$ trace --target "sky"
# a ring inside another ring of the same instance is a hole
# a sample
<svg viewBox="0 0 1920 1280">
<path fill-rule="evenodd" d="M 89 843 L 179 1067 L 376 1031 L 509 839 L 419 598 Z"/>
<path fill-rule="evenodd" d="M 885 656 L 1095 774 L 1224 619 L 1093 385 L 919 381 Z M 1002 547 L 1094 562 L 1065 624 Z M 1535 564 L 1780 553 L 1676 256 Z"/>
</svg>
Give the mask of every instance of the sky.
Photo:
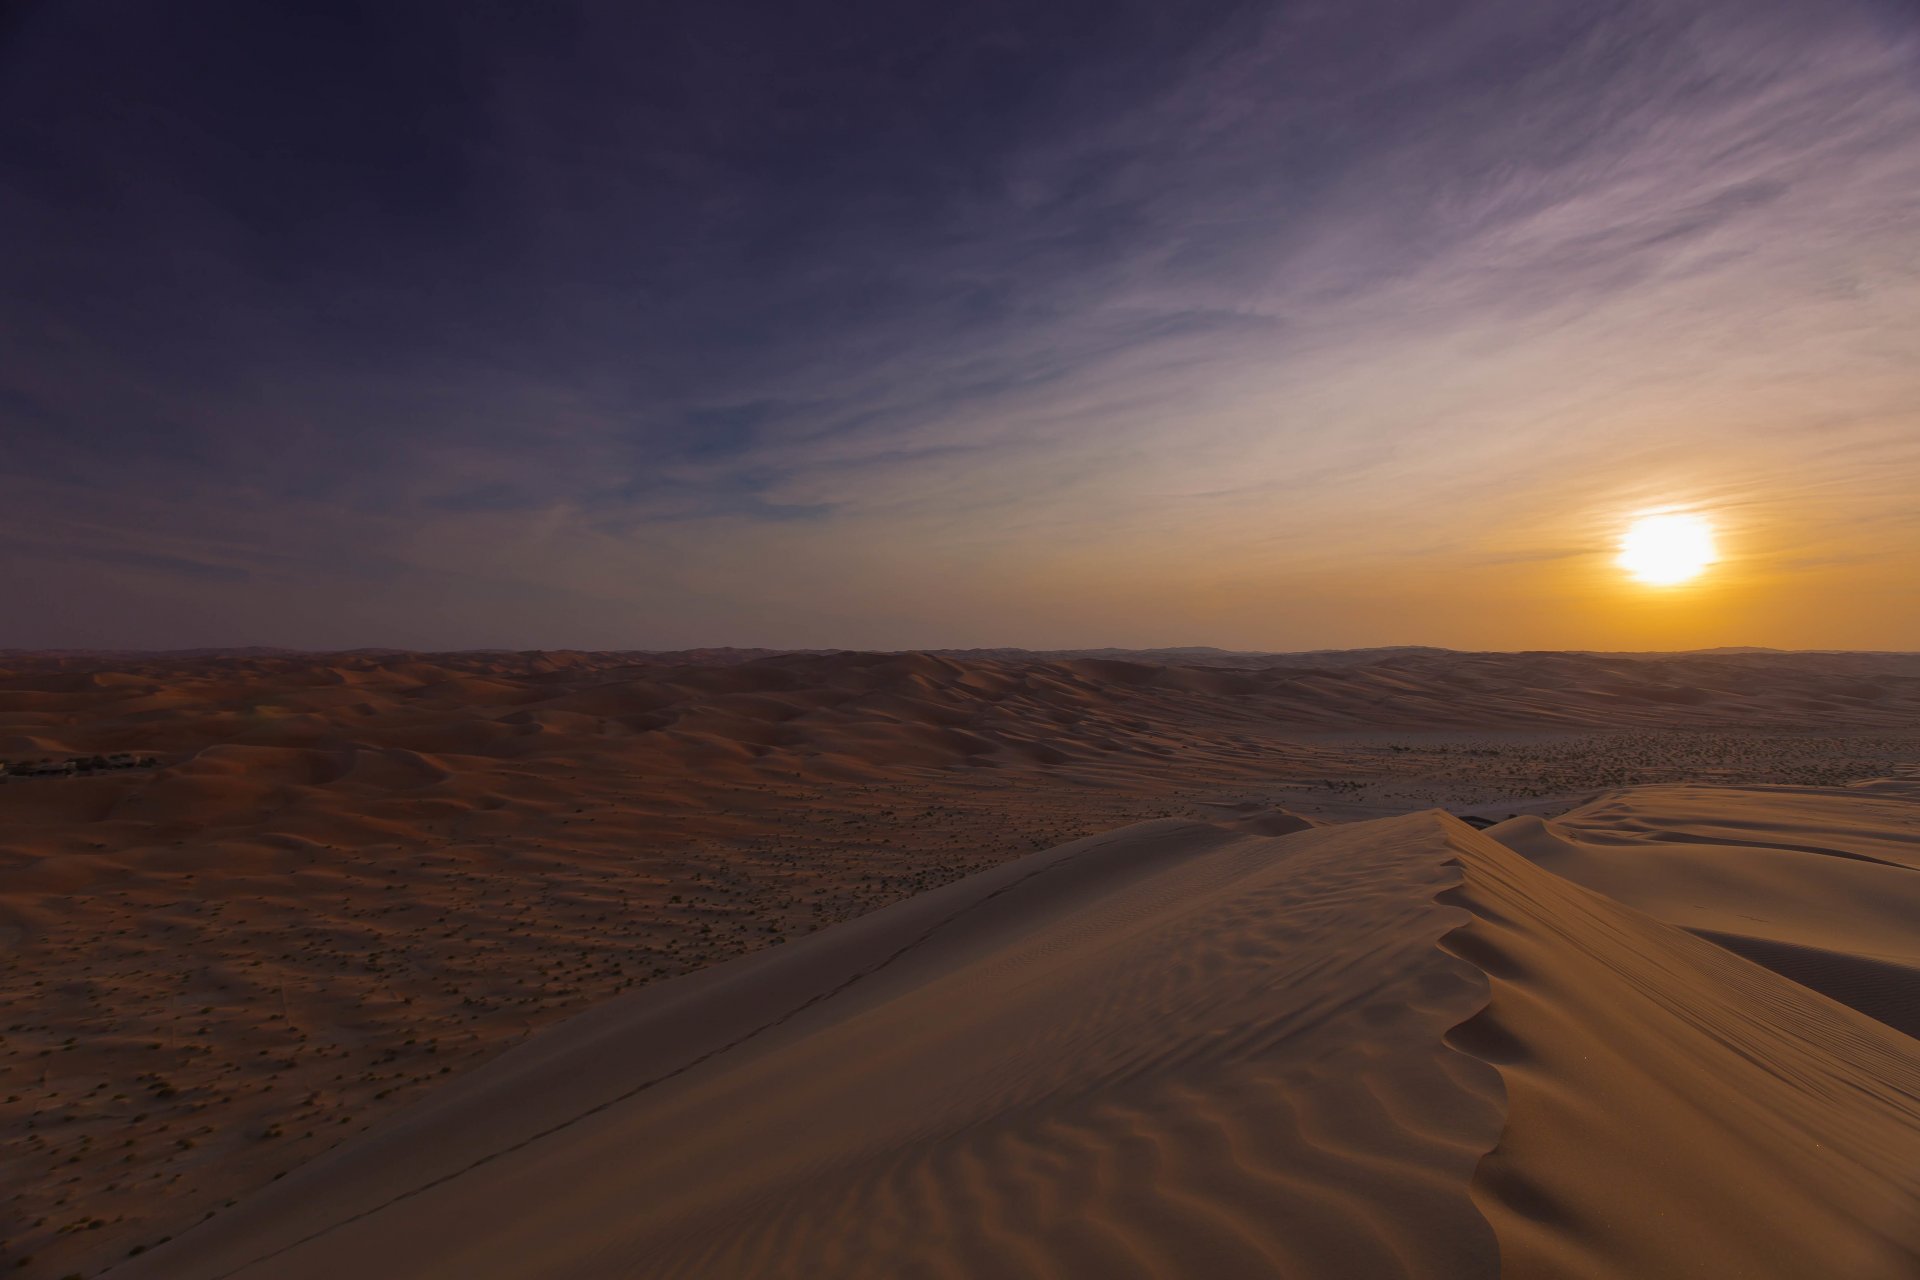
<svg viewBox="0 0 1920 1280">
<path fill-rule="evenodd" d="M 15 0 L 0 25 L 0 647 L 566 648 L 1212 645 L 1277 650 L 1418 643 L 1467 648 L 1920 647 L 1920 10 L 1903 0 L 1332 0 L 1304 3 L 489 3 Z M 1713 524 L 1721 560 L 1688 584 L 1651 588 L 1614 563 L 1627 523 L 1653 509 L 1697 513 Z"/>
</svg>

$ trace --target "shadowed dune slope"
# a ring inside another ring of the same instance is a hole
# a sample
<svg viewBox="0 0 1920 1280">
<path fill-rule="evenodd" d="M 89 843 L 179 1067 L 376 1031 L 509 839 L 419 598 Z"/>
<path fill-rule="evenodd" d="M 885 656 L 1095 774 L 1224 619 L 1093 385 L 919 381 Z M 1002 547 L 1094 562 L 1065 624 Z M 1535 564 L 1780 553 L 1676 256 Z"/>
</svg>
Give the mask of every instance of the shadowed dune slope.
<svg viewBox="0 0 1920 1280">
<path fill-rule="evenodd" d="M 513 1276 L 1342 1277 L 1905 1277 L 1920 1261 L 1920 1043 L 1715 945 L 1572 882 L 1441 813 L 1266 835 L 1253 823 L 1149 822 L 1030 856 L 794 943 L 613 1000 L 536 1038 L 178 1240 L 111 1273 L 123 1277 Z M 1896 844 L 1909 800 L 1858 817 L 1869 845 Z"/>
</svg>

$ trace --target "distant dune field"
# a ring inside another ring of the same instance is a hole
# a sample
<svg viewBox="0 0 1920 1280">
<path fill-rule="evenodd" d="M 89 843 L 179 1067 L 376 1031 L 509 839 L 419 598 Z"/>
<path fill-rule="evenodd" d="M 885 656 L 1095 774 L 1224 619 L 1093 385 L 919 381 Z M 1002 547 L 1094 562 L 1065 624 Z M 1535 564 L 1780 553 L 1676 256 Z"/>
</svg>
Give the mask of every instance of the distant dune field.
<svg viewBox="0 0 1920 1280">
<path fill-rule="evenodd" d="M 529 1199 L 549 1158 L 583 1189 L 550 1275 L 861 1274 L 1052 1275 L 1319 1274 L 1352 1249 L 1392 1274 L 1645 1275 L 1678 1234 L 1613 1239 L 1599 1183 L 1558 1184 L 1566 1143 L 1619 1170 L 1671 1133 L 1709 1164 L 1739 1126 L 1685 1082 L 1741 1070 L 1712 1046 L 1860 1106 L 1827 1109 L 1743 1085 L 1776 1119 L 1749 1134 L 1756 1205 L 1870 1276 L 1906 1247 L 1886 1193 L 1886 1159 L 1905 1154 L 1896 1096 L 1917 1024 L 1912 784 L 1854 785 L 1920 759 L 1920 657 L 1865 654 L 1237 654 L 1184 650 L 1152 654 L 404 653 L 9 654 L 0 659 L 0 758 L 14 763 L 128 756 L 155 764 L 0 779 L 0 932 L 10 963 L 0 1002 L 0 1263 L 23 1277 L 209 1274 L 325 1226 L 327 1232 L 247 1274 L 429 1274 L 444 1224 Z M 500 1274 L 538 1274 L 539 1217 L 471 1239 Z M 1779 1187 L 1807 1135 L 1845 1140 L 1803 1166 L 1833 1194 L 1790 1213 Z M 1648 1078 L 1564 1056 L 1586 1035 L 1624 1046 Z M 1675 1258 L 1705 1258 L 1743 1202 L 1737 1188 Z M 565 1127 L 430 1193 L 415 1189 L 554 1124 Z M 1659 974 L 1684 974 L 1681 1003 L 1632 1011 Z M 1607 1147 L 1615 1117 L 1647 1104 L 1638 1146 Z M 616 1215 L 592 1190 L 656 1189 Z M 405 1200 L 337 1229 L 376 1192 Z"/>
</svg>

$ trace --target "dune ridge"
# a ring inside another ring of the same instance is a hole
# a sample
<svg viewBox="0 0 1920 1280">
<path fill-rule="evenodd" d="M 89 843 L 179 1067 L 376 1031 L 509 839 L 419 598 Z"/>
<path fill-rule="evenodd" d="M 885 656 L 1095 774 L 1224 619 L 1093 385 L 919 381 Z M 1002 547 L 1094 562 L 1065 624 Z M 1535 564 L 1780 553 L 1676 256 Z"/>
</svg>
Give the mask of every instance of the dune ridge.
<svg viewBox="0 0 1920 1280">
<path fill-rule="evenodd" d="M 1150 822 L 1029 856 L 798 942 L 609 1002 L 456 1081 L 378 1133 L 312 1162 L 234 1211 L 116 1276 L 324 1276 L 377 1266 L 387 1275 L 1033 1276 L 1846 1276 L 1896 1280 L 1920 1260 L 1920 1043 L 1733 953 L 1567 879 L 1450 816 L 1433 812 L 1325 828 L 1241 814 L 1223 823 Z M 1898 845 L 1911 797 L 1886 794 L 1856 825 Z M 1836 809 L 1848 796 L 1771 793 L 1776 802 Z M 1643 825 L 1657 825 L 1676 797 L 1653 795 Z"/>
<path fill-rule="evenodd" d="M 1498 1130 L 1494 1079 L 1440 1039 L 1485 997 L 1472 969 L 1434 947 L 1457 916 L 1433 901 L 1450 878 L 1426 817 L 1359 830 L 1321 828 L 1272 837 L 1195 823 L 1152 823 L 1035 856 L 792 945 L 648 992 L 502 1058 L 464 1084 L 465 1105 L 416 1116 L 404 1136 L 321 1160 L 264 1192 L 259 1206 L 192 1232 L 140 1274 L 331 1275 L 378 1255 L 389 1274 L 600 1274 L 618 1257 L 648 1259 L 645 1275 L 1057 1275 L 1486 1274 L 1493 1244 L 1465 1191 L 1472 1164 Z M 732 1048 L 647 1091 L 593 1112 L 595 1121 L 477 1164 L 428 1132 L 498 1146 L 475 1133 L 553 1106 L 530 1095 L 602 1098 L 632 1052 L 661 1051 L 659 1026 L 694 1005 L 722 1025 L 701 1028 Z M 728 1032 L 735 1003 L 792 1011 L 745 1039 Z M 565 1184 L 568 1202 L 509 1220 L 532 1186 Z M 452 1160 L 465 1172 L 421 1191 L 422 1160 Z M 367 1209 L 364 1195 L 388 1206 L 335 1227 L 312 1207 Z M 396 1179 L 392 1161 L 410 1153 L 416 1166 Z M 966 922 L 927 931 L 927 918 Z M 813 982 L 785 986 L 813 966 Z"/>
</svg>

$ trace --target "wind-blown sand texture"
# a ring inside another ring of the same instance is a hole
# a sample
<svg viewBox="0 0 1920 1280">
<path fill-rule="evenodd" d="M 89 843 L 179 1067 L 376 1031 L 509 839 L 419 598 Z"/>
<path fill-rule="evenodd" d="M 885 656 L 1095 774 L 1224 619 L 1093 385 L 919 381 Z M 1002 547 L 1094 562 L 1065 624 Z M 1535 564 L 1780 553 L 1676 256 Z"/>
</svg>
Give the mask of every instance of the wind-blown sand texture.
<svg viewBox="0 0 1920 1280">
<path fill-rule="evenodd" d="M 1459 1180 L 1502 1131 L 1496 1078 L 1434 1039 L 1474 1010 L 1431 985 L 1478 972 L 1432 945 L 1455 922 L 1430 830 L 1301 832 L 1272 806 L 1343 820 L 1440 805 L 1507 821 L 1483 837 L 1442 818 L 1411 819 L 1499 856 L 1505 842 L 1692 943 L 1708 938 L 1891 1027 L 1910 1026 L 1913 942 L 1895 866 L 1903 790 L 1835 789 L 1872 813 L 1811 818 L 1754 806 L 1823 803 L 1824 791 L 1743 791 L 1738 812 L 1714 808 L 1724 788 L 1607 788 L 1680 779 L 1833 783 L 1915 758 L 1919 666 L 1896 655 L 1696 655 L 1673 658 L 1408 653 L 1355 663 L 1165 666 L 1110 658 L 940 658 L 921 655 L 392 655 L 17 659 L 0 685 L 0 756 L 132 750 L 161 757 L 155 771 L 0 783 L 0 932 L 10 947 L 0 1010 L 0 1259 L 24 1278 L 88 1273 L 172 1235 L 182 1250 L 272 1217 L 263 1205 L 368 1143 L 387 1142 L 391 1178 L 417 1169 L 397 1133 L 563 1045 L 582 1027 L 666 999 L 702 1025 L 734 1007 L 738 1034 L 783 994 L 809 995 L 805 947 L 852 957 L 885 922 L 1079 837 L 1159 814 L 1180 817 L 1068 861 L 1162 867 L 1171 931 L 1218 929 L 1176 870 L 1211 856 L 1310 861 L 1315 840 L 1367 842 L 1346 929 L 1421 958 L 1398 976 L 1370 950 L 1346 961 L 1380 986 L 1381 1043 L 1280 1032 L 1276 1059 L 1200 1055 L 1165 1083 L 1285 1079 L 1289 1109 L 1310 1096 L 1329 1128 L 1247 1155 L 1317 1185 L 1315 1141 L 1364 1152 L 1396 1221 L 1433 1274 L 1474 1274 L 1496 1241 L 1513 1267 L 1501 1214 Z M 1047 920 L 1101 909 L 1108 872 L 1088 875 L 1080 907 L 1031 887 L 966 913 L 884 971 L 905 982 L 938 938 L 960 947 L 969 921 L 1028 904 L 1034 949 L 1072 951 Z M 1049 1005 L 1090 1000 L 1081 970 L 1057 974 L 1006 952 L 1000 965 L 1035 975 L 977 1012 L 985 1027 L 1075 1025 Z M 1155 1159 L 1202 1167 L 1201 1132 L 1182 1119 L 1173 1137 L 1143 1138 L 1080 1192 L 1158 1202 Z M 641 1019 L 634 1054 L 565 1068 L 575 1082 L 647 1080 L 714 1045 Z M 1292 1051 L 1391 1058 L 1376 1082 L 1416 1136 L 1393 1136 L 1362 1096 L 1298 1075 Z M 1326 1208 L 1284 1232 L 1250 1227 L 1222 1273 L 1278 1258 L 1289 1275 L 1344 1229 Z M 1261 965 L 1216 960 L 1222 999 L 1247 1019 L 1297 1020 L 1285 997 L 1262 1006 Z M 710 1061 L 753 1058 L 880 988 L 874 976 Z M 1746 831 L 1717 865 L 1698 812 L 1648 798 L 1696 793 L 1723 822 L 1795 827 L 1785 840 Z M 901 1102 L 924 1120 L 992 1129 L 993 1106 L 960 1080 L 941 1103 Z M 1151 1056 L 1146 1023 L 1111 1009 L 1082 1032 L 1127 1062 Z M 1032 1189 L 1071 1163 L 1043 1142 L 1011 1215 L 1065 1212 Z M 726 978 L 729 1004 L 698 997 L 756 953 L 783 973 L 772 992 Z M 517 1097 L 509 1129 L 585 1096 L 547 1084 Z M 1059 1089 L 1106 1097 L 1098 1054 L 1055 1066 Z M 1301 880 L 1258 889 L 1295 916 L 1331 910 Z M 1346 940 L 1249 937 L 1260 955 L 1338 953 Z M 1114 940 L 1113 962 L 1143 990 L 1177 981 Z M 933 1179 L 892 1211 L 924 1234 L 943 1182 Z M 1382 1172 L 1410 1161 L 1454 1190 L 1415 1194 Z M 1069 1273 L 1123 1256 L 1089 1238 L 1055 1261 Z M 1669 860 L 1583 870 L 1574 845 Z M 637 1235 L 606 1244 L 623 1262 L 550 1274 L 655 1274 L 626 1255 Z M 681 1158 L 742 1162 L 720 1125 Z M 1093 1101 L 1059 1133 L 1126 1127 Z M 899 1265 L 980 1275 L 979 1253 Z M 1116 1218 L 1145 1241 L 1164 1206 Z M 970 1062 L 968 1044 L 928 1049 L 928 1062 Z M 747 1254 L 693 1266 L 754 1272 Z M 944 1202 L 958 1240 L 971 1220 L 964 1205 Z M 1456 1082 L 1439 1094 L 1422 1054 Z"/>
</svg>

